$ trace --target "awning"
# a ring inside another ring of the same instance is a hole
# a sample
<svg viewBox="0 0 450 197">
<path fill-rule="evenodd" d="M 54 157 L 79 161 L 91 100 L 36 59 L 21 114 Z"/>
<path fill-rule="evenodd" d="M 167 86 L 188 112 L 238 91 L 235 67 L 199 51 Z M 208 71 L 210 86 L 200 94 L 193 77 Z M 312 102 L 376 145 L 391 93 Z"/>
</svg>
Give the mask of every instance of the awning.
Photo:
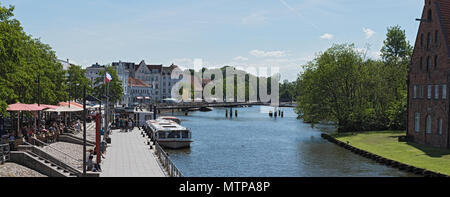
<svg viewBox="0 0 450 197">
<path fill-rule="evenodd" d="M 152 98 L 148 97 L 145 97 L 146 100 L 150 100 Z"/>
<path fill-rule="evenodd" d="M 142 97 L 135 97 L 139 100 L 142 100 L 144 98 Z"/>
</svg>

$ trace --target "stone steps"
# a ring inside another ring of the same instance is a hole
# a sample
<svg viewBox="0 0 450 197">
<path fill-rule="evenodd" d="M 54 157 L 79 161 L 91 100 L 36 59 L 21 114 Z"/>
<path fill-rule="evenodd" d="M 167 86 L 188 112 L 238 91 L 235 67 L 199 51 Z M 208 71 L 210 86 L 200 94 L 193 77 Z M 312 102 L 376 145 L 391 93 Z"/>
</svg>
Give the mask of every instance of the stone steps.
<svg viewBox="0 0 450 197">
<path fill-rule="evenodd" d="M 31 152 L 26 152 L 25 154 L 29 155 L 37 161 L 41 162 L 42 164 L 46 165 L 51 168 L 55 171 L 56 171 L 64 177 L 78 177 L 73 173 L 72 173 L 65 169 L 60 166 L 57 165 L 46 159 L 39 156 L 38 155 Z"/>
</svg>

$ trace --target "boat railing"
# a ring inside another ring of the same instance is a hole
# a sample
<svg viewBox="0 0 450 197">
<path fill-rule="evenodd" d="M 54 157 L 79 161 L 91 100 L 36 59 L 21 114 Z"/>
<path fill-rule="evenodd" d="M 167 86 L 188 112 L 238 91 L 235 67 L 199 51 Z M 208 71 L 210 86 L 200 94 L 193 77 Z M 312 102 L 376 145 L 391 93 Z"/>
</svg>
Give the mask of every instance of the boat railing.
<svg viewBox="0 0 450 197">
<path fill-rule="evenodd" d="M 155 152 L 163 167 L 166 171 L 170 177 L 183 177 L 183 175 L 181 172 L 170 159 L 168 153 L 166 153 L 160 145 L 156 141 L 154 142 L 155 146 Z"/>
</svg>

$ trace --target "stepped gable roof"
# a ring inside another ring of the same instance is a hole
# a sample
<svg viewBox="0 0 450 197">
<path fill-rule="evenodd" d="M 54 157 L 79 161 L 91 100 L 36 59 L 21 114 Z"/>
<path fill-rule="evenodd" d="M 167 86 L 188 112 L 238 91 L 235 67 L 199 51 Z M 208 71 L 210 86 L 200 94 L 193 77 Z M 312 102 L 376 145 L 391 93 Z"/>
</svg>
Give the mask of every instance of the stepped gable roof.
<svg viewBox="0 0 450 197">
<path fill-rule="evenodd" d="M 129 86 L 140 87 L 150 87 L 152 86 L 148 84 L 139 79 L 129 77 Z"/>
<path fill-rule="evenodd" d="M 145 66 L 146 64 L 144 60 L 143 59 L 140 63 L 135 66 L 135 71 L 137 71 L 140 67 L 141 66 Z"/>
</svg>

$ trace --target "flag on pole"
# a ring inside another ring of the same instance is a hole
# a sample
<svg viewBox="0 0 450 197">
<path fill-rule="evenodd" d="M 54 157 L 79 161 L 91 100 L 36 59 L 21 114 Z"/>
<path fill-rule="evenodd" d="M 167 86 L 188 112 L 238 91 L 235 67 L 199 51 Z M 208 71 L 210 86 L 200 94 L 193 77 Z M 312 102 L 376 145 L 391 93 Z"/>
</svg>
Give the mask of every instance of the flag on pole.
<svg viewBox="0 0 450 197">
<path fill-rule="evenodd" d="M 109 84 L 113 78 L 112 77 L 109 73 L 106 73 L 106 80 Z"/>
</svg>

